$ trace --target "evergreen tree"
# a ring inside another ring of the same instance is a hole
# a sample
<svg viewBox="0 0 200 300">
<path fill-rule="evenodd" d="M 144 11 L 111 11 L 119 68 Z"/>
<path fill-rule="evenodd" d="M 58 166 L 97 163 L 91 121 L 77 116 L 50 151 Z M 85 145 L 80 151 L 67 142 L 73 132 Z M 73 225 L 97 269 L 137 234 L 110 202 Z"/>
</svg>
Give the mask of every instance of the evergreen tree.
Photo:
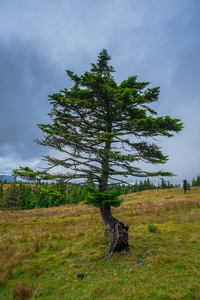
<svg viewBox="0 0 200 300">
<path fill-rule="evenodd" d="M 192 186 L 200 186 L 200 175 L 198 175 L 196 180 L 193 178 L 192 182 Z"/>
<path fill-rule="evenodd" d="M 139 191 L 143 191 L 144 189 L 144 185 L 141 179 L 138 186 Z"/>
<path fill-rule="evenodd" d="M 185 195 L 188 189 L 189 191 L 190 187 L 190 186 L 188 182 L 186 181 L 188 180 L 183 180 L 183 187 Z"/>
<path fill-rule="evenodd" d="M 128 227 L 111 215 L 111 207 L 120 205 L 121 201 L 117 196 L 116 192 L 107 192 L 109 181 L 121 181 L 120 177 L 135 176 L 139 177 L 160 176 L 172 176 L 172 173 L 160 171 L 156 172 L 148 172 L 132 164 L 141 161 L 154 164 L 164 164 L 167 160 L 167 156 L 164 156 L 159 147 L 149 140 L 158 136 L 172 137 L 174 132 L 178 133 L 182 128 L 182 124 L 179 119 L 173 119 L 168 116 L 156 117 L 156 112 L 148 106 L 158 100 L 159 88 L 147 88 L 149 82 L 138 82 L 136 76 L 132 76 L 118 84 L 113 77 L 114 68 L 108 64 L 111 58 L 105 48 L 98 56 L 97 64 L 92 64 L 91 70 L 79 76 L 68 70 L 67 73 L 75 85 L 70 89 L 66 89 L 48 97 L 52 106 L 50 115 L 52 122 L 48 124 L 42 124 L 38 125 L 45 135 L 44 141 L 37 141 L 41 145 L 61 151 L 63 155 L 58 157 L 48 155 L 44 157 L 48 164 L 48 171 L 57 166 L 67 167 L 67 172 L 57 175 L 58 178 L 69 181 L 92 178 L 96 188 L 89 187 L 90 195 L 86 202 L 99 208 L 110 239 L 109 255 L 118 250 L 129 249 L 128 240 Z"/>
<path fill-rule="evenodd" d="M 136 181 L 131 191 L 132 192 L 138 192 L 139 190 L 137 181 Z"/>
<path fill-rule="evenodd" d="M 28 209 L 34 208 L 36 204 L 36 200 L 34 192 L 32 189 L 33 188 L 29 185 L 27 186 L 26 186 L 23 196 L 23 208 Z"/>
<path fill-rule="evenodd" d="M 4 182 L 0 181 L 0 199 L 3 199 L 3 183 Z"/>
<path fill-rule="evenodd" d="M 68 192 L 67 203 L 72 204 L 78 204 L 81 200 L 81 193 L 79 187 L 76 185 L 75 185 L 71 187 Z"/>
<path fill-rule="evenodd" d="M 167 185 L 163 178 L 162 177 L 161 184 L 161 189 L 166 189 L 167 187 Z"/>
<path fill-rule="evenodd" d="M 25 208 L 26 202 L 25 194 L 26 188 L 24 183 L 20 182 L 19 185 L 19 198 L 20 208 L 23 209 Z"/>
<path fill-rule="evenodd" d="M 196 184 L 196 181 L 193 177 L 192 182 L 192 186 L 193 188 Z"/>
<path fill-rule="evenodd" d="M 3 206 L 3 193 L 4 195 L 3 187 L 3 183 L 4 182 L 0 181 L 0 208 L 4 207 Z"/>
<path fill-rule="evenodd" d="M 40 208 L 47 208 L 49 203 L 49 200 L 47 195 L 43 193 L 40 192 L 37 198 L 36 202 L 36 206 Z"/>
<path fill-rule="evenodd" d="M 151 189 L 151 185 L 150 180 L 151 179 L 147 178 L 146 183 L 146 190 L 150 190 Z"/>
<path fill-rule="evenodd" d="M 60 204 L 64 203 L 66 199 L 63 190 L 59 189 L 58 186 L 57 186 L 52 183 L 52 184 L 44 186 L 41 186 L 38 191 L 38 197 L 36 202 L 38 207 L 50 207 L 57 206 Z"/>
<path fill-rule="evenodd" d="M 200 186 L 200 175 L 198 175 L 197 178 L 196 182 L 196 186 Z"/>
<path fill-rule="evenodd" d="M 8 185 L 10 186 L 6 189 L 6 190 L 4 194 L 3 201 L 4 206 L 7 208 L 11 209 L 12 213 L 13 211 L 13 210 L 18 208 L 20 207 L 19 202 L 19 189 L 15 182 Z"/>
<path fill-rule="evenodd" d="M 124 189 L 124 194 L 127 195 L 129 191 L 129 189 L 127 185 Z"/>
</svg>

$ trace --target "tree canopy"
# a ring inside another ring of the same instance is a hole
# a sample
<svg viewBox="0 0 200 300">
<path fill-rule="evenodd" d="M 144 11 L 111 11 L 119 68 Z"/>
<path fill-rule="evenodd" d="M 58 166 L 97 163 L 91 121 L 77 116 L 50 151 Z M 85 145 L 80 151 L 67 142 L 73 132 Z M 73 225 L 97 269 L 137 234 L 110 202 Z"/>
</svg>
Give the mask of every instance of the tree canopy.
<svg viewBox="0 0 200 300">
<path fill-rule="evenodd" d="M 150 142 L 150 138 L 154 138 L 160 136 L 172 137 L 174 133 L 178 133 L 183 127 L 180 119 L 173 119 L 168 116 L 156 117 L 157 113 L 149 106 L 158 100 L 159 92 L 159 87 L 152 88 L 148 88 L 149 82 L 137 82 L 137 76 L 132 76 L 118 84 L 115 80 L 113 74 L 114 68 L 108 64 L 111 58 L 107 51 L 104 49 L 100 53 L 96 64 L 92 63 L 91 70 L 79 76 L 68 70 L 67 74 L 73 82 L 72 88 L 63 90 L 48 97 L 53 108 L 50 113 L 51 123 L 47 124 L 38 124 L 39 128 L 45 133 L 45 137 L 43 141 L 38 141 L 39 144 L 46 146 L 59 151 L 62 155 L 52 156 L 48 155 L 43 158 L 48 162 L 48 171 L 57 166 L 66 167 L 66 172 L 56 176 L 65 180 L 86 179 L 92 179 L 95 184 L 99 186 L 99 192 L 106 192 L 108 181 L 122 181 L 124 177 L 131 176 L 143 177 L 150 176 L 172 176 L 172 172 L 157 171 L 159 172 L 148 172 L 138 167 L 134 166 L 134 162 L 144 162 L 154 164 L 164 164 L 168 159 L 154 142 Z"/>
</svg>

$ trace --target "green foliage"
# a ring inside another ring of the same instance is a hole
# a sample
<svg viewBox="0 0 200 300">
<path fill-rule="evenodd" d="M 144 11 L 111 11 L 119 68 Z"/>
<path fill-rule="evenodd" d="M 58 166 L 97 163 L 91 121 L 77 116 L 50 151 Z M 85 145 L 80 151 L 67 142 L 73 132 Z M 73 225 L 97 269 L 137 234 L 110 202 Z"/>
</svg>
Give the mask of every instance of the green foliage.
<svg viewBox="0 0 200 300">
<path fill-rule="evenodd" d="M 192 182 L 192 186 L 200 186 L 200 175 L 198 175 L 196 180 L 193 178 Z"/>
<path fill-rule="evenodd" d="M 14 169 L 12 175 L 15 180 L 19 177 L 25 180 L 32 181 L 36 182 L 34 181 L 40 182 L 42 180 L 51 180 L 55 178 L 55 176 L 48 173 L 44 171 L 42 172 L 37 171 L 33 171 L 31 168 L 27 167 L 19 167 L 19 169 Z"/>
<path fill-rule="evenodd" d="M 9 185 L 4 194 L 4 197 L 1 205 L 5 208 L 9 208 L 12 206 L 11 203 L 18 203 L 13 206 L 22 209 L 28 209 L 39 208 L 46 207 L 44 208 L 56 206 L 67 203 L 66 200 L 66 185 L 61 183 L 57 184 L 53 183 L 49 184 L 48 183 L 44 185 L 44 183 L 33 185 L 35 184 L 27 184 L 20 182 L 19 184 L 15 183 Z M 17 194 L 16 198 L 13 193 L 13 186 L 15 186 L 15 190 Z"/>
<path fill-rule="evenodd" d="M 39 198 L 38 196 L 37 205 L 39 207 L 50 207 L 57 206 L 60 204 L 61 204 L 65 203 L 66 197 L 65 193 L 63 193 L 63 190 L 59 188 L 61 187 L 59 185 L 57 186 L 53 184 L 43 187 L 39 187 L 38 192 Z"/>
<path fill-rule="evenodd" d="M 36 203 L 37 207 L 43 208 L 41 207 L 47 208 L 49 204 L 49 200 L 47 195 L 41 192 L 40 192 L 37 198 Z"/>
<path fill-rule="evenodd" d="M 19 196 L 20 208 L 25 209 L 26 205 L 26 198 L 27 200 L 26 195 L 26 185 L 24 183 L 20 182 L 19 185 Z"/>
<path fill-rule="evenodd" d="M 67 192 L 68 194 L 67 199 L 67 203 L 72 204 L 77 204 L 82 201 L 84 197 L 83 193 L 83 189 L 79 186 L 77 185 L 73 185 L 69 187 L 68 188 Z"/>
<path fill-rule="evenodd" d="M 186 181 L 188 180 L 183 180 L 183 188 L 186 195 L 187 190 L 190 190 L 190 186 L 188 182 Z"/>
<path fill-rule="evenodd" d="M 129 192 L 139 192 L 147 190 L 159 189 L 163 189 L 174 188 L 174 185 L 169 182 L 167 184 L 162 177 L 161 182 L 161 184 L 156 185 L 150 182 L 150 181 L 149 177 L 148 179 L 143 181 L 141 179 L 139 183 L 137 183 L 137 180 L 131 189 L 129 189 Z"/>
<path fill-rule="evenodd" d="M 149 88 L 149 82 L 137 82 L 137 76 L 132 76 L 118 84 L 112 75 L 115 70 L 109 63 L 111 57 L 104 48 L 99 54 L 96 64 L 92 63 L 90 71 L 86 71 L 83 75 L 79 76 L 68 70 L 67 74 L 73 82 L 72 88 L 63 90 L 48 97 L 53 108 L 50 113 L 51 123 L 38 125 L 45 135 L 44 140 L 37 143 L 62 152 L 61 157 L 45 156 L 44 158 L 48 164 L 47 170 L 59 166 L 66 168 L 67 172 L 63 174 L 56 174 L 58 179 L 74 182 L 76 180 L 91 181 L 103 195 L 95 195 L 96 204 L 92 201 L 93 205 L 100 207 L 104 203 L 111 206 L 115 206 L 119 203 L 113 195 L 107 195 L 108 184 L 113 181 L 122 182 L 122 177 L 135 176 L 139 177 L 166 176 L 172 176 L 172 172 L 148 172 L 132 164 L 136 162 L 143 162 L 155 164 L 164 164 L 168 159 L 156 144 L 149 139 L 159 136 L 172 137 L 174 133 L 180 132 L 183 126 L 179 119 L 173 119 L 168 116 L 155 117 L 157 113 L 149 106 L 158 100 L 159 94 L 159 87 Z M 41 174 L 25 168 L 21 171 L 34 178 L 41 178 Z M 74 190 L 69 202 L 78 202 L 78 190 Z M 14 173 L 20 174 L 20 170 Z"/>
<path fill-rule="evenodd" d="M 0 181 L 0 200 L 3 199 L 3 183 L 4 182 Z"/>
<path fill-rule="evenodd" d="M 5 208 L 13 210 L 18 208 L 20 207 L 19 198 L 20 193 L 19 188 L 15 183 L 13 183 L 9 184 L 9 186 L 6 190 L 3 196 L 3 205 Z"/>
<path fill-rule="evenodd" d="M 121 203 L 122 199 L 119 202 L 118 196 L 121 195 L 148 190 L 164 188 L 174 188 L 174 186 L 170 183 L 163 185 L 155 185 L 151 183 L 149 178 L 142 181 L 141 179 L 139 183 L 136 181 L 134 185 L 116 184 L 111 184 L 107 186 L 107 191 L 101 196 L 94 184 L 92 180 L 87 180 L 86 184 L 82 185 L 71 185 L 69 184 L 67 185 L 61 182 L 55 183 L 47 183 L 42 182 L 34 184 L 26 184 L 22 182 L 16 183 L 15 184 L 18 191 L 18 195 L 17 208 L 21 209 L 25 209 L 42 208 L 52 207 L 64 204 L 78 204 L 81 202 L 86 202 L 97 207 L 101 207 L 100 201 L 102 201 L 102 204 L 109 205 L 112 200 L 113 206 L 117 206 Z M 0 203 L 0 206 L 6 208 L 3 198 Z M 3 191 L 3 184 L 0 183 L 0 187 L 2 186 Z M 9 184 L 10 188 L 13 184 Z"/>
<path fill-rule="evenodd" d="M 26 186 L 22 197 L 23 201 L 22 199 L 23 207 L 25 209 L 29 209 L 34 208 L 33 202 L 34 204 L 35 202 L 35 194 L 31 185 L 27 185 L 29 186 Z"/>
<path fill-rule="evenodd" d="M 161 189 L 166 189 L 167 187 L 167 185 L 163 178 L 162 177 L 161 184 Z"/>
<path fill-rule="evenodd" d="M 120 191 L 112 190 L 114 191 L 108 191 L 103 193 L 99 192 L 96 188 L 88 187 L 86 189 L 88 192 L 88 194 L 85 200 L 85 203 L 89 205 L 92 205 L 96 207 L 100 208 L 104 206 L 110 206 L 117 207 L 121 204 L 123 200 L 117 197 L 120 195 Z"/>
</svg>

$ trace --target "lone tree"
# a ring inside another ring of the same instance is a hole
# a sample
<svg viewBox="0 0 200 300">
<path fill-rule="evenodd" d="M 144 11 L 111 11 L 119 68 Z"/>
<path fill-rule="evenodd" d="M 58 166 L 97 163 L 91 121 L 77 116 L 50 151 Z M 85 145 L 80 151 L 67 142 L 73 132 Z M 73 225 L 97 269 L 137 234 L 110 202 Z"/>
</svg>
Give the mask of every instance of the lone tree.
<svg viewBox="0 0 200 300">
<path fill-rule="evenodd" d="M 184 192 L 186 195 L 187 190 L 190 190 L 190 186 L 186 179 L 183 180 L 183 186 Z"/>
<path fill-rule="evenodd" d="M 107 192 L 108 183 L 115 181 L 120 182 L 122 177 L 135 176 L 139 177 L 154 176 L 173 176 L 171 172 L 148 172 L 132 164 L 141 161 L 154 164 L 164 164 L 167 160 L 167 156 L 164 156 L 157 145 L 149 140 L 158 136 L 172 137 L 174 132 L 178 133 L 182 128 L 182 124 L 179 119 L 173 119 L 168 116 L 160 117 L 154 117 L 157 113 L 148 105 L 158 100 L 159 88 L 146 88 L 150 82 L 137 82 L 137 76 L 132 76 L 118 84 L 113 77 L 114 68 L 108 64 L 111 58 L 105 48 L 100 53 L 96 64 L 92 63 L 90 71 L 79 76 L 68 70 L 66 71 L 73 83 L 73 87 L 48 96 L 52 107 L 50 114 L 51 124 L 39 124 L 38 126 L 45 134 L 43 141 L 36 141 L 41 145 L 46 146 L 58 151 L 62 154 L 52 156 L 48 155 L 43 157 L 48 164 L 46 171 L 49 171 L 58 166 L 66 167 L 66 173 L 57 174 L 57 178 L 67 181 L 78 180 L 82 179 L 86 180 L 91 179 L 97 188 L 89 188 L 90 195 L 87 199 L 87 203 L 99 208 L 110 242 L 108 255 L 111 256 L 114 251 L 129 250 L 128 237 L 128 227 L 111 215 L 111 207 L 119 206 L 121 202 L 116 193 Z"/>
</svg>

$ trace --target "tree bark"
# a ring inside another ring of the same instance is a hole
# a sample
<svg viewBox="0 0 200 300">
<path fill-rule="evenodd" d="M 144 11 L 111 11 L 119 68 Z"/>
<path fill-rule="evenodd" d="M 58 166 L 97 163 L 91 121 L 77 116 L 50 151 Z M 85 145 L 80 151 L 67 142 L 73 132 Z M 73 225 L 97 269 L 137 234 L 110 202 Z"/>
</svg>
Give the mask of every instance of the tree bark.
<svg viewBox="0 0 200 300">
<path fill-rule="evenodd" d="M 112 216 L 111 211 L 111 207 L 109 206 L 104 206 L 100 209 L 102 218 L 106 227 L 106 232 L 109 238 L 109 250 L 107 255 L 105 256 L 112 256 L 113 252 L 117 251 L 118 252 L 119 252 L 123 250 L 128 251 L 130 250 L 128 242 L 128 231 L 129 227 L 124 225 L 124 224 Z"/>
</svg>

